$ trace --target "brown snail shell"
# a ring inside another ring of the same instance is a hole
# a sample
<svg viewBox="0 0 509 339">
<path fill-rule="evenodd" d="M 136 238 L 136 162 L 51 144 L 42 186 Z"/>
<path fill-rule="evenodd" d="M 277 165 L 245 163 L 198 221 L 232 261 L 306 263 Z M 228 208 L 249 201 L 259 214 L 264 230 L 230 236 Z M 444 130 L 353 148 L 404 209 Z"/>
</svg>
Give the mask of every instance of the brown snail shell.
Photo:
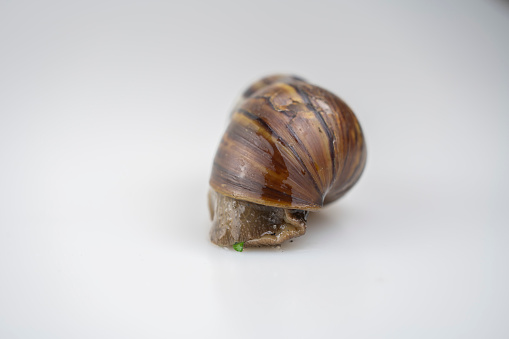
<svg viewBox="0 0 509 339">
<path fill-rule="evenodd" d="M 228 246 L 242 241 L 247 245 L 274 245 L 305 233 L 307 213 L 340 198 L 357 182 L 364 168 L 366 160 L 366 150 L 362 130 L 352 110 L 337 96 L 294 76 L 276 75 L 261 79 L 246 90 L 243 97 L 232 112 L 230 124 L 223 136 L 215 157 L 210 182 L 209 203 L 213 224 L 211 231 L 211 241 L 222 246 Z"/>
</svg>

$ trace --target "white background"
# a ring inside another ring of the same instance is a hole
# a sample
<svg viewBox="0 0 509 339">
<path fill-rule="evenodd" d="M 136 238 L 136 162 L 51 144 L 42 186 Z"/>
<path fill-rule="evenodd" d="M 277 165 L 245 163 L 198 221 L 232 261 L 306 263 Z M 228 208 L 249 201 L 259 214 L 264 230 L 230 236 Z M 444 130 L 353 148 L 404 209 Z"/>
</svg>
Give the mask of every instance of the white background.
<svg viewBox="0 0 509 339">
<path fill-rule="evenodd" d="M 246 1 L 162 2 L 148 1 L 1 1 L 0 6 L 0 338 L 262 338 L 509 338 L 509 197 L 509 3 L 505 1 Z M 307 235 L 276 249 L 248 249 L 241 253 L 216 247 L 208 241 L 209 218 L 205 199 L 212 160 L 235 99 L 252 81 L 271 73 L 294 73 L 341 96 L 355 111 L 363 127 L 368 145 L 368 165 L 358 185 L 343 199 L 310 218 Z"/>
</svg>

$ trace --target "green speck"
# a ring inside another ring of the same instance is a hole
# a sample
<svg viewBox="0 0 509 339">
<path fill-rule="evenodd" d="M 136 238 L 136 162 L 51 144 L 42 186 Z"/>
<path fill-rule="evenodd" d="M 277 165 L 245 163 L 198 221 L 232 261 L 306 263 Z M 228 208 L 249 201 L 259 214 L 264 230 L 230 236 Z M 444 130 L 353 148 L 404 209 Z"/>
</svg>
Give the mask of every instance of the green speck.
<svg viewBox="0 0 509 339">
<path fill-rule="evenodd" d="M 243 251 L 244 243 L 245 242 L 236 242 L 233 246 L 234 250 L 239 251 L 237 252 L 241 252 Z"/>
</svg>

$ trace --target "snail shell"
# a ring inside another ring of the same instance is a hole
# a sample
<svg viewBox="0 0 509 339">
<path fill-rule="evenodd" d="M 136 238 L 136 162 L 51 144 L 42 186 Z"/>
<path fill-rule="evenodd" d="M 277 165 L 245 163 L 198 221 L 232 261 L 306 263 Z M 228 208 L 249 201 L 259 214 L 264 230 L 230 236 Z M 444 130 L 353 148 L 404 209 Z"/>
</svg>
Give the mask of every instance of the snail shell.
<svg viewBox="0 0 509 339">
<path fill-rule="evenodd" d="M 210 181 L 209 204 L 212 219 L 211 240 L 220 246 L 228 246 L 241 241 L 248 245 L 274 245 L 305 233 L 307 213 L 340 198 L 357 182 L 364 168 L 366 160 L 366 150 L 362 130 L 352 110 L 339 98 L 326 90 L 310 84 L 295 76 L 276 75 L 264 78 L 250 86 L 232 112 L 230 124 L 223 136 L 215 157 Z"/>
</svg>

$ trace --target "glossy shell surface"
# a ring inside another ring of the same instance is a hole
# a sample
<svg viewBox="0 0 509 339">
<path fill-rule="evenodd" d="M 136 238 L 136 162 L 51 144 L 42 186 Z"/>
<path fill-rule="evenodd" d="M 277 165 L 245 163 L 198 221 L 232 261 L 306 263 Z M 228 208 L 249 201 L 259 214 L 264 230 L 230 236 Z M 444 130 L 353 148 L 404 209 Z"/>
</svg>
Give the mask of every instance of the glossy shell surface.
<svg viewBox="0 0 509 339">
<path fill-rule="evenodd" d="M 226 196 L 263 205 L 290 209 L 315 210 L 339 198 L 347 192 L 360 177 L 366 162 L 366 149 L 362 131 L 358 121 L 351 109 L 338 97 L 328 91 L 293 76 L 271 76 L 254 83 L 244 94 L 242 99 L 233 110 L 230 122 L 218 148 L 214 161 L 210 184 L 214 190 Z"/>
</svg>

